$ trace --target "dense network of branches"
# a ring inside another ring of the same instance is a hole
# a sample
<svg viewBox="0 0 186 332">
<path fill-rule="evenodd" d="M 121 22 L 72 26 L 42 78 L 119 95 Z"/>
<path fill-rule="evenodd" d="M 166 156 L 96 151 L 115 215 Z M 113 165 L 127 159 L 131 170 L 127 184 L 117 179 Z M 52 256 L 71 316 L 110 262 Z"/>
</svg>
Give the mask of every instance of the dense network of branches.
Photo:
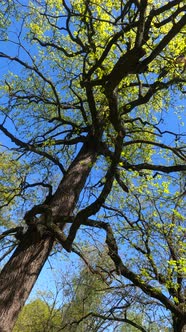
<svg viewBox="0 0 186 332">
<path fill-rule="evenodd" d="M 2 1 L 1 16 L 1 42 L 0 55 L 3 71 L 1 83 L 0 130 L 2 134 L 0 189 L 2 194 L 0 200 L 2 215 L 2 260 L 13 248 L 17 248 L 12 257 L 2 271 L 2 304 L 8 296 L 7 289 L 12 276 L 4 284 L 6 275 L 10 273 L 18 260 L 24 264 L 19 266 L 24 275 L 15 281 L 18 289 L 27 280 L 24 263 L 32 267 L 28 273 L 38 275 L 51 250 L 61 245 L 68 252 L 74 251 L 84 259 L 83 242 L 94 241 L 98 249 L 102 250 L 106 243 L 108 254 L 114 264 L 110 273 L 131 286 L 130 303 L 145 304 L 148 312 L 157 307 L 169 311 L 174 331 L 181 332 L 186 323 L 185 292 L 185 224 L 184 207 L 186 158 L 182 117 L 185 92 L 185 12 L 186 6 L 182 0 L 163 1 L 143 0 L 116 1 L 112 0 L 92 1 L 81 0 L 67 1 L 62 0 L 20 1 Z M 23 305 L 36 279 L 33 278 L 18 308 L 14 317 Z M 29 259 L 33 254 L 37 263 L 35 269 Z M 127 305 L 124 318 L 120 316 L 113 319 L 127 319 Z M 18 239 L 13 241 L 12 234 Z"/>
</svg>

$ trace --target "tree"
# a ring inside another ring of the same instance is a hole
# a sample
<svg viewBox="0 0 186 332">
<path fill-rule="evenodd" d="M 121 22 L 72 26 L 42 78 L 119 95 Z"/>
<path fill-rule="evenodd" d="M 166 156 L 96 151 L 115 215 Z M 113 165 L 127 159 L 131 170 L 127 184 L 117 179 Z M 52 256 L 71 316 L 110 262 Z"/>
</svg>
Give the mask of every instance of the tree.
<svg viewBox="0 0 186 332">
<path fill-rule="evenodd" d="M 39 299 L 37 299 L 26 305 L 25 306 L 22 310 L 19 316 L 15 326 L 13 330 L 13 332 L 51 332 L 59 331 L 61 324 L 61 317 L 59 312 L 53 308 L 43 301 Z"/>
<path fill-rule="evenodd" d="M 109 268 L 113 265 L 108 258 L 106 252 L 102 252 L 99 256 L 93 247 L 84 250 L 84 259 L 87 265 L 81 263 L 81 264 L 75 276 L 73 276 L 71 281 L 69 277 L 64 286 L 66 297 L 66 302 L 61 306 L 62 318 L 62 322 L 61 327 L 64 332 L 73 331 L 98 331 L 105 330 L 109 322 L 98 316 L 103 309 L 103 301 L 109 290 L 109 286 L 111 279 L 109 276 Z M 101 262 L 102 269 L 99 268 Z"/>
<path fill-rule="evenodd" d="M 62 323 L 61 327 L 64 332 L 73 331 L 77 332 L 82 331 L 91 331 L 95 332 L 102 331 L 110 331 L 111 329 L 115 331 L 140 331 L 145 332 L 149 331 L 154 332 L 160 331 L 157 325 L 153 330 L 153 324 L 151 321 L 151 329 L 146 328 L 147 322 L 143 323 L 143 316 L 137 312 L 139 311 L 133 302 L 130 307 L 131 295 L 131 290 L 120 281 L 116 281 L 110 272 L 112 271 L 113 265 L 106 253 L 104 251 L 97 257 L 95 249 L 92 249 L 92 253 L 90 254 L 91 247 L 84 258 L 87 266 L 80 267 L 80 273 L 74 277 L 72 281 L 68 277 L 68 281 L 63 287 L 65 290 L 67 303 L 61 306 L 62 318 Z"/>
<path fill-rule="evenodd" d="M 185 248 L 183 243 L 185 236 L 183 208 L 185 160 L 184 135 L 175 124 L 170 129 L 169 114 L 173 120 L 173 110 L 177 112 L 176 122 L 180 120 L 180 104 L 176 109 L 176 103 L 184 94 L 185 73 L 184 63 L 176 60 L 184 52 L 185 5 L 182 0 L 162 1 L 117 1 L 55 0 L 25 2 L 14 0 L 12 7 L 9 2 L 4 2 L 1 10 L 5 11 L 0 54 L 3 66 L 9 70 L 1 80 L 1 119 L 0 130 L 6 139 L 7 151 L 12 150 L 11 161 L 20 163 L 21 181 L 16 184 L 18 192 L 11 216 L 15 219 L 16 227 L 3 229 L 1 238 L 9 238 L 14 233 L 17 239 L 15 251 L 1 271 L 0 301 L 1 329 L 6 332 L 11 331 L 18 315 L 26 300 L 48 256 L 58 241 L 67 252 L 74 250 L 74 241 L 78 241 L 78 234 L 88 227 L 101 238 L 104 233 L 109 255 L 115 265 L 116 273 L 142 291 L 145 297 L 154 301 L 154 305 L 163 307 L 170 312 L 174 331 L 182 332 L 186 323 L 184 283 L 185 271 Z"/>
</svg>

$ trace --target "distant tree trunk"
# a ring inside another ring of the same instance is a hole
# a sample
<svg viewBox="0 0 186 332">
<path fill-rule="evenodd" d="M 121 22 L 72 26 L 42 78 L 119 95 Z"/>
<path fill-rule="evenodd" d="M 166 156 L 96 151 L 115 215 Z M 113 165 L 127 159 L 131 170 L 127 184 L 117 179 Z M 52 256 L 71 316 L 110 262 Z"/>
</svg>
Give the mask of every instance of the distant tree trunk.
<svg viewBox="0 0 186 332">
<path fill-rule="evenodd" d="M 41 239 L 37 239 L 37 235 L 36 231 L 29 231 L 23 238 L 12 256 L 1 272 L 0 277 L 0 332 L 11 332 L 16 321 L 18 315 L 28 297 L 51 250 L 55 239 L 50 235 L 46 235 Z M 81 191 L 85 184 L 87 178 L 97 155 L 95 145 L 95 139 L 89 135 L 87 141 L 83 146 L 75 159 L 64 176 L 49 205 L 52 210 L 54 215 L 58 218 L 61 216 L 67 216 L 72 214 L 78 199 Z"/>
</svg>

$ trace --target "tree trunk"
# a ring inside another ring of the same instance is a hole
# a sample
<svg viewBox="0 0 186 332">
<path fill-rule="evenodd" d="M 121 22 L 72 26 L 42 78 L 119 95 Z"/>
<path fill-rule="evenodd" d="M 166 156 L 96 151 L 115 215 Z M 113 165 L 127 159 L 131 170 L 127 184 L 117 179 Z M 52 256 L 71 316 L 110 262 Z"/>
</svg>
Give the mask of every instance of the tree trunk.
<svg viewBox="0 0 186 332">
<path fill-rule="evenodd" d="M 0 278 L 0 332 L 11 332 L 16 320 L 19 313 L 30 293 L 49 254 L 52 248 L 53 242 L 53 238 L 46 238 L 38 242 L 34 241 L 32 236 L 28 235 L 20 244 L 13 255 L 5 266 L 1 273 Z"/>
<path fill-rule="evenodd" d="M 12 256 L 1 272 L 0 277 L 0 332 L 11 332 L 16 321 L 18 315 L 28 297 L 51 250 L 54 242 L 54 240 L 51 235 L 46 235 L 41 239 L 37 239 L 37 234 L 33 231 L 29 231 L 23 238 Z M 52 210 L 54 216 L 59 220 L 59 216 L 67 216 L 72 214 L 78 199 L 81 191 L 84 186 L 92 166 L 96 159 L 97 153 L 96 154 L 95 140 L 93 137 L 89 136 L 86 143 L 85 143 L 72 163 L 51 200 L 49 205 Z"/>
<path fill-rule="evenodd" d="M 173 320 L 173 331 L 176 332 L 186 332 L 186 317 L 178 318 L 180 317 L 174 317 Z"/>
</svg>

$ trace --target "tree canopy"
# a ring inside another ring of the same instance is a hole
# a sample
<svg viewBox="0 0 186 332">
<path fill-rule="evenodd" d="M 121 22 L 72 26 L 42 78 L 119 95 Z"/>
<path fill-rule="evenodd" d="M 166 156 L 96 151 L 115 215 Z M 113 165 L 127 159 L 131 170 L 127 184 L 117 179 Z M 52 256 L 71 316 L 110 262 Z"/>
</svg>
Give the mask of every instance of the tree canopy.
<svg viewBox="0 0 186 332">
<path fill-rule="evenodd" d="M 186 52 L 185 48 L 186 4 L 180 0 L 165 1 L 143 0 L 95 0 L 55 0 L 21 1 L 2 1 L 0 31 L 0 55 L 2 72 L 0 93 L 1 169 L 0 178 L 2 231 L 0 236 L 2 254 L 5 264 L 0 275 L 0 315 L 2 323 L 2 331 L 11 331 L 17 316 L 25 302 L 49 254 L 63 249 L 81 256 L 90 267 L 92 262 L 86 259 L 85 244 L 95 245 L 98 251 L 107 250 L 107 258 L 112 260 L 114 266 L 109 273 L 131 289 L 130 302 L 146 308 L 151 316 L 153 306 L 158 321 L 161 314 L 170 318 L 174 332 L 181 332 L 186 324 L 185 291 L 186 262 L 185 249 L 185 211 L 184 207 L 186 159 L 184 121 Z M 12 257 L 7 255 L 15 248 Z"/>
</svg>

